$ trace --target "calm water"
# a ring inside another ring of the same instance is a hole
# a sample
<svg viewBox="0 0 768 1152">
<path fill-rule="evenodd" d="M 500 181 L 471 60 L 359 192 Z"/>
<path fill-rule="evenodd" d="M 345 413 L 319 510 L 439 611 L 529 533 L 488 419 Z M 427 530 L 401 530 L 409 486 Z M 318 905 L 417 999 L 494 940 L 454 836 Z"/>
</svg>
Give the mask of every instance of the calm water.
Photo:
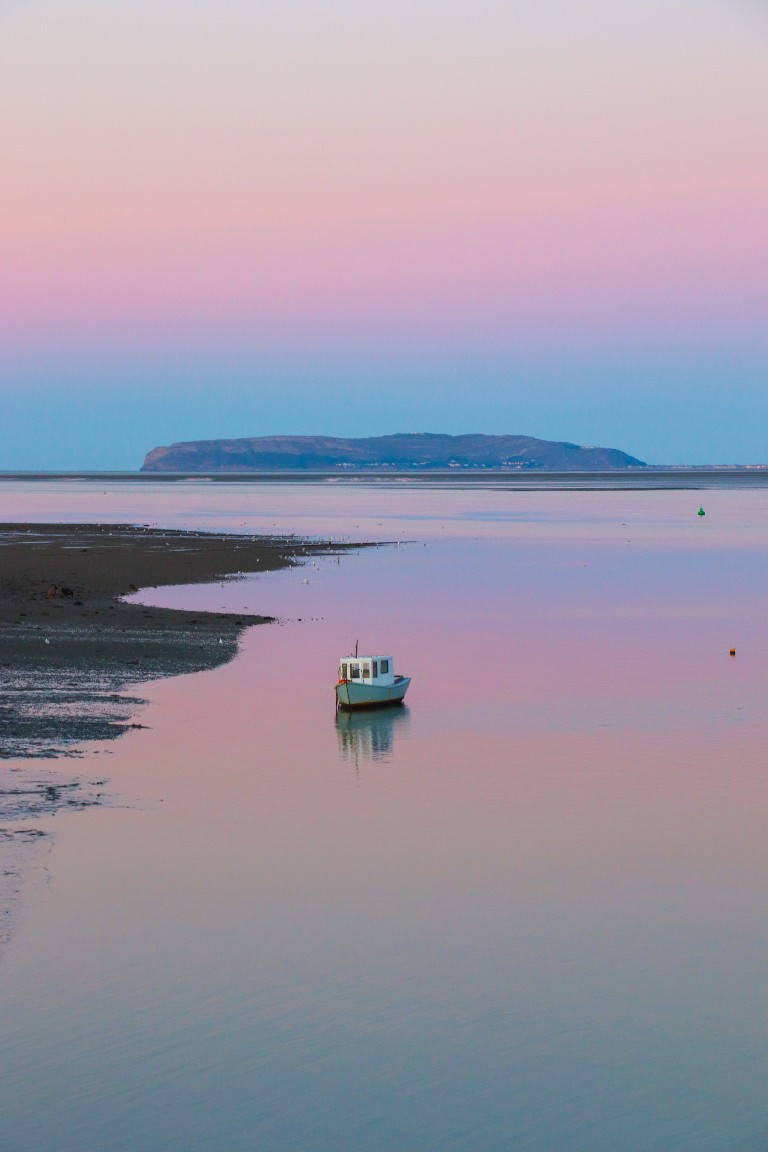
<svg viewBox="0 0 768 1152">
<path fill-rule="evenodd" d="M 66 483 L 0 484 L 0 519 L 127 520 L 400 541 L 394 546 L 252 580 L 143 594 L 154 602 L 245 609 L 278 615 L 281 624 L 249 630 L 238 659 L 222 670 L 148 685 L 144 725 L 114 745 L 90 748 L 78 767 L 107 775 L 122 806 L 56 817 L 51 848 L 26 884 L 21 914 L 0 962 L 0 1146 L 1 1152 L 449 1150 L 611 1152 L 768 1149 L 768 699 L 768 490 L 529 492 L 186 484 L 110 486 Z M 362 649 L 393 652 L 399 669 L 414 677 L 406 711 L 336 720 L 332 690 L 338 658 L 359 640 Z"/>
</svg>

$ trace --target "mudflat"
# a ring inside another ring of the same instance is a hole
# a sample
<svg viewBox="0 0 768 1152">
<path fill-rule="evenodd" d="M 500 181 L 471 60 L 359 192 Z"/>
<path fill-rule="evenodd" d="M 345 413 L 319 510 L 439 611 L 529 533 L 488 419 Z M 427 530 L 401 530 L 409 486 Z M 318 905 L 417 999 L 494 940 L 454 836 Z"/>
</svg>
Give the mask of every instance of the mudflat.
<svg viewBox="0 0 768 1152">
<path fill-rule="evenodd" d="M 289 567 L 312 554 L 342 551 L 344 546 L 311 543 L 283 537 L 256 537 L 116 525 L 38 524 L 0 524 L 0 757 L 65 755 L 85 740 L 115 738 L 130 725 L 139 699 L 125 690 L 149 679 L 213 668 L 233 658 L 244 627 L 270 622 L 270 617 L 218 612 L 191 612 L 126 603 L 120 598 L 140 588 L 205 582 Z"/>
</svg>

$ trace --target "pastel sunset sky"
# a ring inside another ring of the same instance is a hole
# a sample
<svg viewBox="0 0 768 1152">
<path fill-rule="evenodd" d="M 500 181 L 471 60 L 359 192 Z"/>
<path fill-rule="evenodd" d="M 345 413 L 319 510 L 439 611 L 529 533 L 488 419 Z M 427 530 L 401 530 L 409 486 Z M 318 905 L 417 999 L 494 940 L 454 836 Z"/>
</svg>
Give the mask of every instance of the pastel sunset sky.
<svg viewBox="0 0 768 1152">
<path fill-rule="evenodd" d="M 508 432 L 618 447 L 653 463 L 764 462 L 768 458 L 768 11 L 763 0 L 287 0 L 130 0 L 4 0 L 0 8 L 0 468 L 137 468 L 150 447 L 175 440 L 288 433 L 366 435 L 399 431 Z"/>
</svg>

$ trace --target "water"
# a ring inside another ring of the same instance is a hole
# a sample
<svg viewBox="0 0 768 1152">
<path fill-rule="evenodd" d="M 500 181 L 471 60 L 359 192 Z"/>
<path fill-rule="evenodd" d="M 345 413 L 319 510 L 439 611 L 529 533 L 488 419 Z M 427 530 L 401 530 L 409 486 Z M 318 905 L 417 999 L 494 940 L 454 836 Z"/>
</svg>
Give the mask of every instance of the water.
<svg viewBox="0 0 768 1152">
<path fill-rule="evenodd" d="M 0 485 L 0 518 L 128 520 L 393 540 L 401 543 L 247 581 L 142 594 L 152 601 L 276 614 L 281 624 L 249 630 L 237 661 L 214 672 L 149 684 L 143 724 L 114 745 L 93 745 L 79 765 L 106 775 L 116 806 L 56 816 L 53 842 L 24 886 L 21 913 L 0 961 L 0 1148 L 2 1152 L 183 1149 L 336 1150 L 751 1150 L 768 1147 L 766 977 L 768 882 L 766 742 L 768 493 L 761 490 L 539 492 L 271 485 Z M 337 719 L 332 701 L 336 661 L 360 640 L 361 650 L 389 651 L 414 681 L 404 711 Z"/>
</svg>

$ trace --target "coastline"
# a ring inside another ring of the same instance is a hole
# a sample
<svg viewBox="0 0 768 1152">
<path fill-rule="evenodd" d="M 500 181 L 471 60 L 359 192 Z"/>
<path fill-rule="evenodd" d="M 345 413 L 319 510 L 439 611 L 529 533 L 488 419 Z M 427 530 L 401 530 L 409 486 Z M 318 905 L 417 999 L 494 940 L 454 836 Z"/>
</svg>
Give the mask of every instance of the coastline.
<svg viewBox="0 0 768 1152">
<path fill-rule="evenodd" d="M 562 471 L 533 468 L 407 468 L 341 467 L 330 470 L 282 469 L 255 471 L 202 470 L 171 472 L 54 470 L 0 471 L 0 482 L 11 486 L 27 484 L 37 486 L 55 482 L 118 484 L 122 486 L 169 486 L 194 482 L 222 485 L 273 486 L 320 485 L 401 489 L 404 485 L 431 488 L 499 489 L 512 491 L 673 490 L 724 488 L 760 488 L 768 486 L 768 464 L 749 465 L 650 465 L 634 468 L 580 471 Z"/>
<path fill-rule="evenodd" d="M 108 742 L 141 725 L 133 718 L 145 702 L 135 689 L 148 680 L 212 669 L 234 658 L 245 628 L 273 621 L 269 616 L 153 608 L 127 603 L 121 597 L 146 587 L 207 582 L 290 567 L 313 555 L 335 553 L 363 545 L 320 544 L 282 537 L 259 537 L 118 525 L 2 523 L 0 531 L 0 789 L 0 954 L 12 935 L 26 877 L 35 858 L 49 844 L 49 819 L 62 812 L 114 804 L 104 772 L 91 761 L 82 775 L 59 763 L 59 758 L 85 757 L 88 742 Z"/>
<path fill-rule="evenodd" d="M 258 537 L 117 525 L 51 524 L 4 524 L 0 524 L 0 663 L 2 667 L 0 698 L 0 759 L 74 755 L 79 742 L 114 739 L 131 726 L 133 714 L 142 701 L 125 690 L 149 680 L 214 668 L 234 658 L 244 628 L 270 622 L 271 617 L 220 612 L 196 612 L 126 603 L 122 597 L 146 587 L 207 582 L 290 567 L 313 554 L 346 551 L 351 545 L 320 544 L 280 537 Z"/>
</svg>

